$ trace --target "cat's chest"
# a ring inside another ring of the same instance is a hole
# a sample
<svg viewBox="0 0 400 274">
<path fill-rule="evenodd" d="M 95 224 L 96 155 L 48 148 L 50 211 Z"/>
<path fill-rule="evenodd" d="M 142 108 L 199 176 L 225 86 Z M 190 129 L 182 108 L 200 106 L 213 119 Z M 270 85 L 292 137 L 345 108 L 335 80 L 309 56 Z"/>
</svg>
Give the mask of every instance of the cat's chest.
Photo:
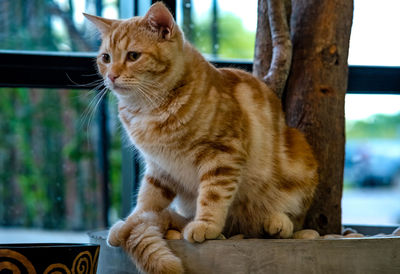
<svg viewBox="0 0 400 274">
<path fill-rule="evenodd" d="M 181 124 L 177 121 L 171 122 L 171 116 L 167 115 L 154 116 L 137 114 L 129 110 L 120 110 L 119 115 L 121 121 L 127 133 L 131 140 L 137 147 L 166 146 L 171 146 L 176 145 L 182 142 L 188 129 L 179 125 Z"/>
<path fill-rule="evenodd" d="M 196 168 L 194 167 L 190 158 L 175 151 L 167 148 L 156 147 L 149 148 L 145 147 L 140 149 L 146 160 L 156 164 L 163 172 L 165 172 L 171 176 L 177 184 L 176 186 L 172 186 L 177 193 L 183 195 L 188 194 L 193 195 L 197 195 L 199 183 L 199 179 Z"/>
<path fill-rule="evenodd" d="M 197 172 L 192 163 L 191 159 L 182 155 L 177 155 L 172 151 L 162 153 L 153 155 L 153 160 L 157 162 L 160 166 L 164 170 L 177 180 L 185 184 L 186 186 L 191 187 L 191 185 L 196 186 L 198 185 L 198 179 Z"/>
<path fill-rule="evenodd" d="M 172 131 L 162 127 L 163 123 L 162 119 L 152 119 L 133 114 L 127 111 L 120 111 L 119 115 L 124 127 L 132 142 L 143 154 L 145 159 L 157 164 L 162 169 L 175 179 L 180 185 L 177 190 L 181 189 L 185 192 L 193 194 L 197 193 L 199 181 L 196 169 L 193 164 L 193 160 L 183 152 L 182 144 L 185 140 L 184 135 L 185 129 L 177 129 Z"/>
</svg>

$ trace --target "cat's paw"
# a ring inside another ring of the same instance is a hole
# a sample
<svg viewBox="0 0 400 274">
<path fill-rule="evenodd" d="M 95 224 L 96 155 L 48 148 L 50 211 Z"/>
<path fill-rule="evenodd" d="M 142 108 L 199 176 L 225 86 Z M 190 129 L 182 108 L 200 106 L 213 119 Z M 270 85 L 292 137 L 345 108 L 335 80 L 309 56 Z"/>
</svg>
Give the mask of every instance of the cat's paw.
<svg viewBox="0 0 400 274">
<path fill-rule="evenodd" d="M 282 213 L 275 213 L 277 214 L 272 214 L 264 223 L 264 228 L 265 232 L 272 236 L 275 236 L 281 238 L 289 238 L 292 236 L 293 232 L 293 224 L 289 217 L 286 214 Z"/>
<path fill-rule="evenodd" d="M 221 228 L 215 224 L 207 222 L 201 221 L 191 221 L 184 229 L 184 239 L 192 243 L 196 242 L 200 243 L 206 240 L 207 239 L 216 239 L 221 234 L 222 228 Z"/>
<path fill-rule="evenodd" d="M 132 230 L 139 226 L 140 224 L 144 224 L 148 226 L 155 224 L 157 219 L 157 215 L 151 212 L 143 212 L 141 213 L 134 213 L 129 216 L 125 221 L 120 220 L 111 227 L 107 239 L 107 243 L 111 246 L 124 246 L 127 240 L 130 235 Z"/>
<path fill-rule="evenodd" d="M 165 233 L 164 238 L 168 240 L 178 240 L 182 239 L 182 235 L 181 232 L 173 229 L 170 229 Z"/>
<path fill-rule="evenodd" d="M 110 229 L 108 234 L 107 241 L 108 245 L 113 246 L 119 246 L 122 244 L 122 240 L 123 240 L 121 237 L 120 232 L 122 228 L 125 224 L 125 222 L 121 220 L 118 221 L 118 222 L 113 225 Z"/>
</svg>

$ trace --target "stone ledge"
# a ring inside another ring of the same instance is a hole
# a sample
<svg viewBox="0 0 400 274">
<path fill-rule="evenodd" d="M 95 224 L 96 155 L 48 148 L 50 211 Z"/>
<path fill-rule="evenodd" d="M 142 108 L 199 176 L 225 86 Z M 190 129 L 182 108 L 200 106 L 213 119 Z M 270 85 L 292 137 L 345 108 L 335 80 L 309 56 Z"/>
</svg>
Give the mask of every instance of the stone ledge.
<svg viewBox="0 0 400 274">
<path fill-rule="evenodd" d="M 202 273 L 213 274 L 236 273 L 240 274 L 251 273 L 263 274 L 268 273 L 302 273 L 306 274 L 315 273 L 358 273 L 362 274 L 391 273 L 400 273 L 400 237 L 388 237 L 384 238 L 366 238 L 299 240 L 248 239 L 244 240 L 219 240 L 207 241 L 201 244 L 191 244 L 182 240 L 172 240 L 168 241 L 169 246 L 182 260 L 187 273 Z M 101 244 L 98 273 L 138 273 L 129 256 L 119 248 L 108 247 L 105 241 L 108 231 L 90 232 L 91 243 Z"/>
</svg>

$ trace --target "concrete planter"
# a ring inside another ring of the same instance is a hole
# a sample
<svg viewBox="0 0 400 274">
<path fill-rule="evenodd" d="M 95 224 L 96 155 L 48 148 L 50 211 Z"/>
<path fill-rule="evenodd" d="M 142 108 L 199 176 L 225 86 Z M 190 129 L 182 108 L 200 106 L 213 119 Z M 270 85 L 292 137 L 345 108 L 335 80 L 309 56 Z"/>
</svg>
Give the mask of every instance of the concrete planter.
<svg viewBox="0 0 400 274">
<path fill-rule="evenodd" d="M 215 274 L 234 273 L 264 273 L 302 273 L 306 274 L 315 273 L 351 273 L 370 274 L 383 273 L 400 273 L 400 237 L 379 237 L 335 239 L 296 240 L 292 239 L 284 240 L 258 239 L 232 240 L 219 240 L 207 241 L 202 244 L 191 244 L 181 240 L 168 241 L 169 245 L 177 255 L 181 258 L 188 273 L 200 273 Z M 98 273 L 138 273 L 129 256 L 120 248 L 109 247 L 105 242 L 107 231 L 90 233 L 91 242 L 101 245 Z M 384 229 L 365 227 L 376 234 L 392 232 L 394 228 Z M 369 234 L 362 230 L 362 227 L 356 227 L 359 232 Z"/>
</svg>

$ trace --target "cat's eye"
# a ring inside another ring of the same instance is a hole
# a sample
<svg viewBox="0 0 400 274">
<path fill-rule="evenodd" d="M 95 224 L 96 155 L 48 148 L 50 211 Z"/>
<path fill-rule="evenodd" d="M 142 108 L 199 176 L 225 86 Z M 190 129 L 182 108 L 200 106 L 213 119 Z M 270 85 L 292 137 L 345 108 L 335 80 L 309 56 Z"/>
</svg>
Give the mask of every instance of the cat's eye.
<svg viewBox="0 0 400 274">
<path fill-rule="evenodd" d="M 136 61 L 141 55 L 141 53 L 133 51 L 129 52 L 128 52 L 127 56 L 128 60 L 132 61 Z"/>
<path fill-rule="evenodd" d="M 110 59 L 111 59 L 109 54 L 104 53 L 101 57 L 103 62 L 106 63 L 110 63 Z"/>
</svg>

